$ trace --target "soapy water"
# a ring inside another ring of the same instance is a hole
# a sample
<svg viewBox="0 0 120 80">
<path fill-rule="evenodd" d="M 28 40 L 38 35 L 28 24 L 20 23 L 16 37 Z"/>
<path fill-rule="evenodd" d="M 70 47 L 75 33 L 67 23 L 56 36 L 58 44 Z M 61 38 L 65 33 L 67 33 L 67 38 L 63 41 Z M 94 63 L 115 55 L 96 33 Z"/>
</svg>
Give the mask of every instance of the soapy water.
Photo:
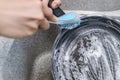
<svg viewBox="0 0 120 80">
<path fill-rule="evenodd" d="M 56 61 L 54 67 L 55 68 L 54 70 L 55 80 L 120 80 L 120 42 L 119 37 L 115 36 L 114 35 L 114 34 L 109 33 L 104 31 L 104 32 L 95 31 L 84 35 L 83 36 L 79 36 L 75 41 L 71 42 L 68 49 L 66 50 L 62 47 L 55 53 L 60 55 L 57 55 L 56 59 L 53 59 Z"/>
</svg>

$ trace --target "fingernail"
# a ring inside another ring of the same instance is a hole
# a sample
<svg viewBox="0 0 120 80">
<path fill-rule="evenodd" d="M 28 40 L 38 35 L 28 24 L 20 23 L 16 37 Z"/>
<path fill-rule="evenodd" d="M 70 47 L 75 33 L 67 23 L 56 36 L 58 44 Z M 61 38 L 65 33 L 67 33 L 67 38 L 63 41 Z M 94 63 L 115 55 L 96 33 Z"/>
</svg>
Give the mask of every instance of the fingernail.
<svg viewBox="0 0 120 80">
<path fill-rule="evenodd" d="M 55 3 L 53 3 L 52 6 L 53 9 L 57 8 L 59 6 Z"/>
</svg>

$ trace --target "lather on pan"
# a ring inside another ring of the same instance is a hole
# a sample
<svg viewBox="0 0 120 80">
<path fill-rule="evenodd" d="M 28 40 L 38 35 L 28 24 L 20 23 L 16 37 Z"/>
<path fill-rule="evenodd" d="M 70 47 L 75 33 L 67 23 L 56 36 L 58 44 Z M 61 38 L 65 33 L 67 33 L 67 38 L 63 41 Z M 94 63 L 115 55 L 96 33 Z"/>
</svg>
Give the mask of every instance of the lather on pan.
<svg viewBox="0 0 120 80">
<path fill-rule="evenodd" d="M 55 41 L 53 48 L 52 63 L 54 80 L 120 80 L 120 37 L 120 22 L 117 21 L 117 20 L 109 18 L 105 16 L 87 16 L 85 17 L 80 17 L 81 21 L 81 24 L 75 28 L 70 30 L 61 30 L 61 31 Z"/>
</svg>

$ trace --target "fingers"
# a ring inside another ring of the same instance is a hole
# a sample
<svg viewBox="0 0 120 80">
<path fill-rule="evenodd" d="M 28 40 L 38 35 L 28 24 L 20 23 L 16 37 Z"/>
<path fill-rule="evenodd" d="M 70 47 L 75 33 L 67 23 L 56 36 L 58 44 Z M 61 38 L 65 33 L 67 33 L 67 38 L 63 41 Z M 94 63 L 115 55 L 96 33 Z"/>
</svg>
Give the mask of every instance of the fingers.
<svg viewBox="0 0 120 80">
<path fill-rule="evenodd" d="M 43 12 L 43 18 L 40 20 L 40 26 L 39 27 L 40 27 L 40 29 L 43 29 L 43 30 L 49 29 L 50 25 L 49 25 L 48 20 L 53 21 L 54 22 L 57 21 L 57 17 L 53 14 L 53 12 L 51 8 L 48 7 L 48 2 L 49 2 L 49 0 L 43 0 L 41 1 L 42 2 L 42 12 Z M 52 8 L 56 8 L 59 7 L 61 5 L 61 0 L 55 0 L 53 2 L 51 5 Z M 47 19 L 49 19 L 47 20 Z"/>
<path fill-rule="evenodd" d="M 49 0 L 44 0 L 42 1 L 43 5 L 43 12 L 45 16 L 48 20 L 55 21 L 57 20 L 57 18 L 53 13 L 52 9 L 48 7 L 48 4 Z"/>
<path fill-rule="evenodd" d="M 56 22 L 57 21 L 57 17 L 53 14 L 53 12 L 51 8 L 46 8 L 45 10 L 44 8 L 44 13 L 46 18 L 51 21 Z"/>
<path fill-rule="evenodd" d="M 39 24 L 39 28 L 43 30 L 45 30 L 49 29 L 50 26 L 47 19 L 46 18 L 42 18 L 44 19 L 40 20 Z"/>
<path fill-rule="evenodd" d="M 53 9 L 54 9 L 60 6 L 61 4 L 61 0 L 54 0 L 51 5 Z"/>
</svg>

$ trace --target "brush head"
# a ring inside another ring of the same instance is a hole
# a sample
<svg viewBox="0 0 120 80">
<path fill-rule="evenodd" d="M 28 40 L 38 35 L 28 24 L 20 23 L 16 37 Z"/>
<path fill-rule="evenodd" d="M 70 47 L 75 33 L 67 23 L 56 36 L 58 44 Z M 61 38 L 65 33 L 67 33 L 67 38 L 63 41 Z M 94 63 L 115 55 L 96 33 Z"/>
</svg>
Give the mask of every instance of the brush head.
<svg viewBox="0 0 120 80">
<path fill-rule="evenodd" d="M 60 29 L 73 29 L 79 26 L 81 22 L 81 20 L 71 23 L 63 24 L 58 24 L 58 25 Z"/>
<path fill-rule="evenodd" d="M 81 22 L 79 15 L 75 13 L 70 13 L 66 14 L 60 17 L 58 17 L 58 25 L 60 29 L 71 29 L 75 28 L 79 26 Z"/>
</svg>

